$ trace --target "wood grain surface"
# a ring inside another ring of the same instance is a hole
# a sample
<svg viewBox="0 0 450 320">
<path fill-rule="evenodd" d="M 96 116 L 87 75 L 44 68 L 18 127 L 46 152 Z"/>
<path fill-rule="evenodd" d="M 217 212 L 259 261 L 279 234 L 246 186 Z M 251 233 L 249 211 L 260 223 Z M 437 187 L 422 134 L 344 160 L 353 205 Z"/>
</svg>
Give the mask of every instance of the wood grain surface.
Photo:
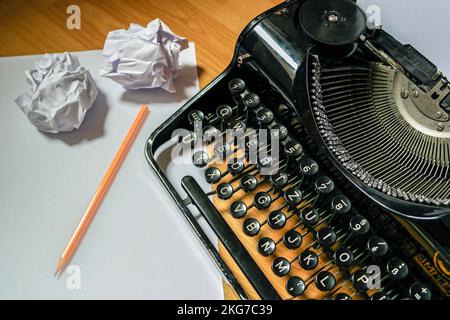
<svg viewBox="0 0 450 320">
<path fill-rule="evenodd" d="M 256 167 L 251 166 L 244 172 L 254 175 L 259 182 L 258 188 L 249 193 L 245 193 L 239 186 L 239 180 L 244 174 L 234 178 L 230 174 L 226 174 L 219 183 L 230 183 L 235 191 L 231 199 L 227 200 L 221 200 L 217 196 L 213 197 L 214 204 L 225 220 L 241 241 L 246 249 L 283 300 L 294 300 L 313 299 L 318 300 L 329 299 L 330 292 L 320 292 L 314 283 L 315 275 L 318 271 L 329 271 L 336 279 L 336 291 L 333 296 L 338 293 L 345 293 L 356 299 L 361 299 L 361 297 L 352 286 L 351 282 L 347 281 L 339 267 L 332 263 L 321 247 L 312 246 L 316 241 L 314 236 L 301 221 L 292 208 L 284 206 L 285 202 L 281 193 L 293 186 L 289 185 L 278 192 L 274 191 L 269 181 L 260 175 Z M 259 300 L 259 296 L 225 248 L 221 246 L 220 251 L 223 258 L 234 274 L 251 300 Z M 319 263 L 313 271 L 306 271 L 298 264 L 298 257 L 307 247 L 319 255 Z M 308 289 L 299 297 L 293 298 L 286 289 L 287 279 L 294 276 L 298 276 L 308 284 Z M 277 257 L 282 257 L 292 262 L 289 274 L 283 277 L 276 276 L 272 269 L 272 263 Z M 270 212 L 279 209 L 287 216 L 286 225 L 279 230 L 272 229 L 267 222 Z M 283 235 L 289 230 L 295 230 L 301 234 L 303 239 L 300 247 L 296 249 L 290 249 L 283 244 Z M 276 249 L 273 255 L 264 258 L 257 250 L 258 240 L 268 237 L 276 242 Z M 259 192 L 269 192 L 273 201 L 269 209 L 258 210 L 253 204 L 255 195 Z M 255 218 L 261 225 L 261 229 L 257 236 L 250 237 L 243 232 L 243 221 L 249 218 Z M 245 218 L 237 219 L 232 217 L 229 210 L 231 204 L 236 201 L 242 201 L 249 208 Z M 311 194 L 304 197 L 303 201 L 294 209 L 298 212 L 307 207 L 313 205 L 316 195 Z M 227 168 L 223 161 L 213 161 L 208 166 L 219 168 L 222 173 L 227 172 Z M 323 217 L 326 212 L 321 212 L 321 218 L 315 230 L 320 230 L 328 225 L 329 219 Z M 360 269 L 360 265 L 356 264 L 350 268 L 350 274 Z M 341 241 L 337 241 L 331 248 L 335 252 L 341 245 Z M 242 150 L 234 154 L 238 158 L 245 158 Z M 233 290 L 227 290 L 227 298 L 233 298 Z M 213 156 L 213 147 L 209 152 L 211 157 Z M 217 184 L 212 187 L 213 191 L 217 188 Z M 370 291 L 371 295 L 377 291 Z M 245 159 L 244 164 L 248 165 Z"/>
<path fill-rule="evenodd" d="M 102 49 L 107 35 L 111 30 L 127 28 L 131 22 L 143 25 L 156 18 L 160 18 L 177 34 L 195 42 L 199 77 L 201 87 L 205 86 L 225 68 L 231 60 L 238 35 L 248 23 L 259 14 L 282 2 L 281 0 L 115 0 L 0 0 L 0 31 L 1 37 L 0 56 L 10 56 Z M 66 25 L 66 21 L 69 16 L 66 12 L 69 5 L 78 5 L 81 10 L 81 30 L 69 30 Z M 233 291 L 226 284 L 224 288 L 226 300 L 236 298 Z"/>
<path fill-rule="evenodd" d="M 143 25 L 156 18 L 162 19 L 177 34 L 195 42 L 196 46 L 200 83 L 203 87 L 216 77 L 230 62 L 238 35 L 247 24 L 260 13 L 282 2 L 281 0 L 116 0 L 0 0 L 0 31 L 1 37 L 0 56 L 9 56 L 35 54 L 54 52 L 102 49 L 107 35 L 111 30 L 127 28 L 131 22 Z M 81 30 L 69 30 L 66 26 L 66 21 L 69 16 L 66 12 L 68 5 L 79 5 L 81 12 Z"/>
</svg>

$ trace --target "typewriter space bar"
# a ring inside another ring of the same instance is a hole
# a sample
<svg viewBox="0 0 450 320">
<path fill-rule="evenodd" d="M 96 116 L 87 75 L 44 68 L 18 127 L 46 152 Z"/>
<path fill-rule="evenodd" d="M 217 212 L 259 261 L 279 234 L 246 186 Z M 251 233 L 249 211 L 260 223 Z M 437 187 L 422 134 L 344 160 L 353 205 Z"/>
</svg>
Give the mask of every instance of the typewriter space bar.
<svg viewBox="0 0 450 320">
<path fill-rule="evenodd" d="M 192 202 L 198 209 L 209 225 L 213 230 L 235 261 L 256 291 L 263 300 L 280 300 L 281 298 L 250 255 L 243 245 L 204 192 L 194 178 L 190 176 L 187 176 L 182 179 L 182 187 L 188 195 Z"/>
</svg>

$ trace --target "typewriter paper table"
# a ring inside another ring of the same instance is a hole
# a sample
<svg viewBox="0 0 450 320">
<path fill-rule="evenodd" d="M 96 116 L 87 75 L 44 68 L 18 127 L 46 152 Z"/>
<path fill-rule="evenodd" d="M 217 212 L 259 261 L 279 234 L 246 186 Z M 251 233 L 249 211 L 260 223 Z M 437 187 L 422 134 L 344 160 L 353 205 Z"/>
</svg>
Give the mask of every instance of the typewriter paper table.
<svg viewBox="0 0 450 320">
<path fill-rule="evenodd" d="M 223 299 L 223 290 L 221 278 L 196 240 L 185 222 L 149 168 L 144 156 L 145 141 L 153 130 L 198 91 L 195 51 L 191 43 L 191 48 L 181 54 L 181 59 L 186 66 L 176 82 L 177 94 L 172 95 L 159 90 L 143 90 L 128 92 L 112 81 L 98 76 L 102 62 L 101 51 L 78 52 L 80 63 L 89 69 L 101 93 L 78 132 L 54 135 L 40 133 L 33 127 L 15 104 L 14 99 L 25 90 L 25 72 L 39 56 L 0 58 L 0 143 L 1 147 L 0 172 L 0 299 L 7 299 L 203 299 Z M 99 183 L 142 103 L 150 104 L 150 114 L 100 208 L 72 263 L 81 269 L 81 289 L 71 291 L 67 286 L 69 275 L 65 272 L 59 280 L 53 277 L 55 266 L 61 252 L 78 223 Z"/>
</svg>

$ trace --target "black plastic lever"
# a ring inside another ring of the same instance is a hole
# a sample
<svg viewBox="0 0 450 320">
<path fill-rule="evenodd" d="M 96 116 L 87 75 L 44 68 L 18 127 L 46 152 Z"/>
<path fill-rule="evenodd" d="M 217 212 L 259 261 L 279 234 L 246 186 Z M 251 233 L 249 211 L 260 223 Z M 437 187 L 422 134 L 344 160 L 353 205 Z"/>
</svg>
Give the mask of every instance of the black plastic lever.
<svg viewBox="0 0 450 320">
<path fill-rule="evenodd" d="M 190 176 L 185 176 L 182 180 L 182 186 L 192 202 L 198 209 L 209 225 L 223 244 L 235 261 L 256 291 L 263 300 L 280 300 L 281 298 L 240 241 L 224 219 L 211 202 L 195 179 Z"/>
</svg>

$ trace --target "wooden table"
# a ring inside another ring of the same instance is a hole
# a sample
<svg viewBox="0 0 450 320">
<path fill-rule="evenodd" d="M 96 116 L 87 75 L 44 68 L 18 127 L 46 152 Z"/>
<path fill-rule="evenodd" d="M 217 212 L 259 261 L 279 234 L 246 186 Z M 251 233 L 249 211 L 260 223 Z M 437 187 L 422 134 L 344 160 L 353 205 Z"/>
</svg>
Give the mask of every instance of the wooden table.
<svg viewBox="0 0 450 320">
<path fill-rule="evenodd" d="M 0 0 L 0 33 L 1 37 L 0 56 L 8 56 L 102 49 L 107 35 L 111 30 L 127 28 L 131 22 L 143 25 L 158 17 L 169 25 L 173 32 L 196 43 L 198 70 L 201 88 L 205 86 L 225 68 L 231 60 L 238 35 L 249 22 L 260 13 L 282 2 L 281 0 L 116 0 Z M 66 13 L 68 5 L 79 5 L 81 12 L 81 30 L 69 30 L 66 25 L 66 21 L 70 14 Z M 234 292 L 225 284 L 224 289 L 227 300 L 235 298 Z"/>
<path fill-rule="evenodd" d="M 196 43 L 199 76 L 201 87 L 205 86 L 225 68 L 231 59 L 237 37 L 248 22 L 259 14 L 283 1 L 280 0 L 128 0 L 14 0 L 0 0 L 0 33 L 1 37 L 0 56 L 27 55 L 54 52 L 102 49 L 108 32 L 115 29 L 127 28 L 131 22 L 143 25 L 158 17 L 168 24 L 175 33 Z M 77 4 L 81 10 L 81 30 L 69 30 L 66 26 L 66 21 L 69 16 L 66 12 L 68 5 Z"/>
</svg>

